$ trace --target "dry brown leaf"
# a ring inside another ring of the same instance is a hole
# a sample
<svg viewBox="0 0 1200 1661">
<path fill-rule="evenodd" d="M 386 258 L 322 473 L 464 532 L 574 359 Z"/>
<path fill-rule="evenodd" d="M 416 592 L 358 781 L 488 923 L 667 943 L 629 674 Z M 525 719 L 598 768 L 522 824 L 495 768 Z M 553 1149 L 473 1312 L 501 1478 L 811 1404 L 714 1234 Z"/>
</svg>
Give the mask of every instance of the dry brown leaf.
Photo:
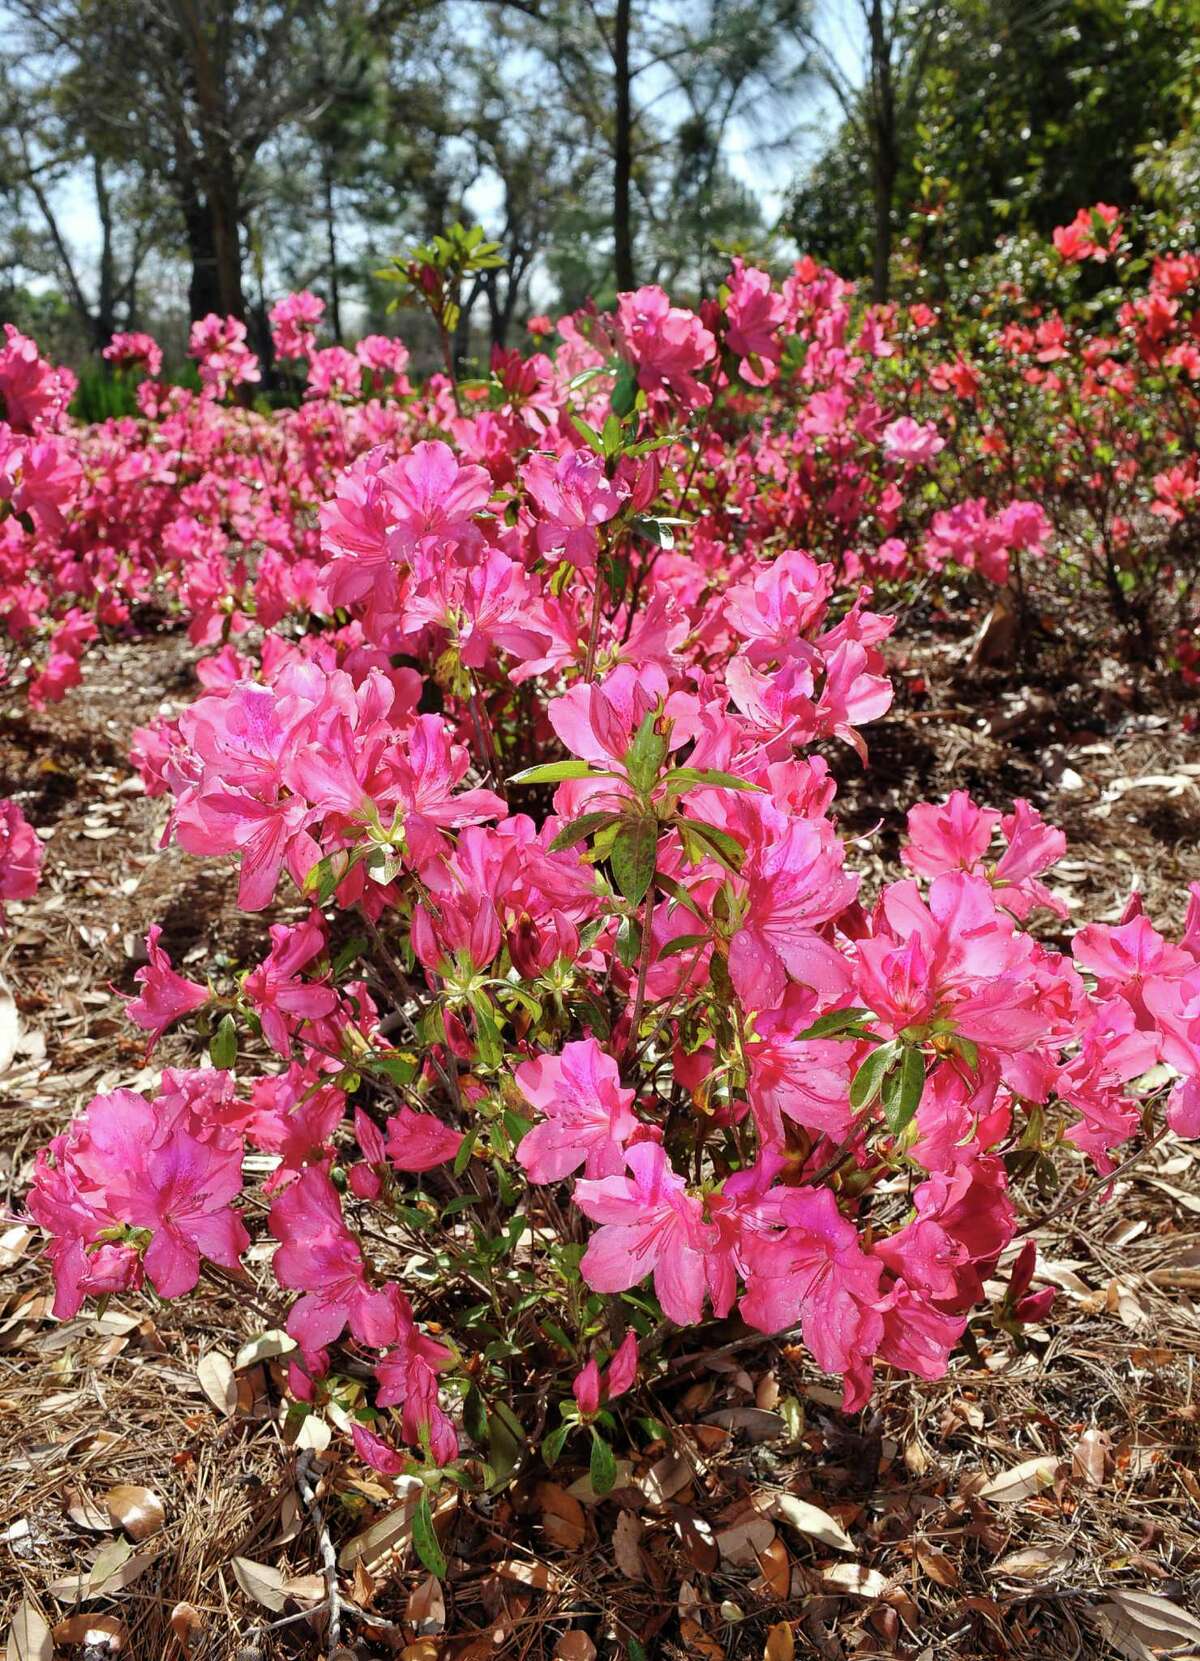
<svg viewBox="0 0 1200 1661">
<path fill-rule="evenodd" d="M 103 1545 L 89 1567 L 50 1583 L 45 1590 L 63 1602 L 80 1602 L 103 1596 L 110 1596 L 126 1587 L 154 1561 L 154 1551 L 146 1551 L 133 1554 L 127 1540 L 117 1539 Z"/>
<path fill-rule="evenodd" d="M 237 1385 L 232 1364 L 222 1352 L 210 1351 L 201 1358 L 196 1368 L 197 1376 L 205 1395 L 220 1414 L 230 1418 L 236 1410 L 238 1398 Z"/>
<path fill-rule="evenodd" d="M 754 1513 L 729 1528 L 716 1533 L 716 1544 L 721 1560 L 733 1566 L 746 1567 L 756 1566 L 760 1555 L 769 1547 L 775 1538 L 775 1529 L 770 1519 L 758 1513 Z"/>
<path fill-rule="evenodd" d="M 140 1543 L 161 1528 L 165 1521 L 165 1508 L 159 1496 L 151 1490 L 142 1486 L 119 1484 L 110 1489 L 104 1497 L 105 1506 L 112 1521 L 124 1528 L 133 1540 Z"/>
<path fill-rule="evenodd" d="M 179 1602 L 173 1609 L 170 1618 L 171 1631 L 185 1656 L 189 1654 L 192 1647 L 203 1631 L 203 1621 L 201 1615 L 191 1603 Z"/>
<path fill-rule="evenodd" d="M 576 1552 L 581 1549 L 586 1538 L 587 1527 L 585 1513 L 580 1501 L 555 1482 L 539 1482 L 535 1491 L 535 1501 L 540 1510 L 543 1529 L 554 1544 L 566 1552 Z"/>
<path fill-rule="evenodd" d="M 713 1424 L 730 1431 L 740 1431 L 746 1434 L 750 1440 L 755 1442 L 772 1440 L 782 1435 L 785 1429 L 785 1422 L 779 1413 L 766 1411 L 758 1407 L 742 1406 L 719 1410 L 706 1416 L 705 1423 Z"/>
<path fill-rule="evenodd" d="M 498 1577 L 514 1581 L 538 1591 L 560 1591 L 564 1583 L 562 1579 L 551 1566 L 543 1562 L 518 1559 L 507 1559 L 496 1564 L 493 1571 Z"/>
<path fill-rule="evenodd" d="M 778 1534 L 759 1556 L 759 1565 L 764 1590 L 775 1599 L 782 1601 L 790 1595 L 791 1563 L 785 1546 Z"/>
<path fill-rule="evenodd" d="M 720 1554 L 712 1528 L 708 1521 L 690 1508 L 679 1504 L 674 1504 L 670 1507 L 673 1527 L 679 1540 L 681 1550 L 693 1570 L 701 1574 L 710 1574 L 715 1570 L 720 1560 Z"/>
<path fill-rule="evenodd" d="M 1200 1620 L 1183 1608 L 1169 1600 L 1147 1592 L 1122 1590 L 1111 1593 L 1111 1603 L 1100 1607 L 1107 1610 L 1116 1609 L 1119 1619 L 1110 1615 L 1117 1630 L 1131 1633 L 1148 1647 L 1175 1651 L 1184 1648 L 1194 1650 L 1200 1647 Z"/>
<path fill-rule="evenodd" d="M 322 1601 L 327 1595 L 327 1586 L 323 1575 L 316 1572 L 284 1578 L 282 1589 L 286 1596 L 302 1603 Z"/>
<path fill-rule="evenodd" d="M 841 1524 L 821 1508 L 783 1490 L 765 1490 L 755 1495 L 754 1503 L 759 1510 L 801 1533 L 817 1540 L 826 1546 L 854 1555 L 857 1549 L 853 1541 Z"/>
<path fill-rule="evenodd" d="M 613 1558 L 618 1569 L 628 1580 L 643 1580 L 645 1575 L 640 1548 L 642 1524 L 635 1514 L 623 1510 L 618 1514 L 612 1539 Z"/>
<path fill-rule="evenodd" d="M 613 1494 L 628 1488 L 633 1484 L 633 1464 L 627 1459 L 617 1459 L 615 1463 L 615 1476 L 612 1489 L 607 1491 L 602 1495 L 597 1494 L 592 1485 L 590 1473 L 586 1473 L 570 1485 L 567 1491 L 571 1496 L 577 1499 L 586 1507 L 601 1504 Z"/>
<path fill-rule="evenodd" d="M 0 1075 L 7 1070 L 16 1052 L 20 1034 L 20 1024 L 16 1005 L 5 983 L 0 980 Z"/>
<path fill-rule="evenodd" d="M 423 1485 L 415 1478 L 398 1478 L 395 1484 L 403 1502 L 355 1536 L 343 1547 L 338 1557 L 338 1567 L 351 1570 L 361 1560 L 369 1571 L 387 1560 L 394 1551 L 407 1544 L 411 1534 L 412 1520 Z"/>
<path fill-rule="evenodd" d="M 1051 1487 L 1061 1462 L 1056 1455 L 1042 1455 L 1027 1460 L 986 1480 L 974 1491 L 978 1498 L 998 1504 L 1016 1503 Z"/>
<path fill-rule="evenodd" d="M 53 1641 L 49 1625 L 37 1607 L 26 1597 L 19 1606 L 8 1632 L 6 1648 L 6 1661 L 53 1661 Z"/>
<path fill-rule="evenodd" d="M 832 1587 L 845 1594 L 871 1599 L 882 1597 L 889 1585 L 888 1578 L 878 1571 L 862 1565 L 845 1563 L 833 1565 L 821 1571 L 821 1580 L 824 1585 Z"/>
<path fill-rule="evenodd" d="M 439 1634 L 444 1630 L 446 1615 L 445 1599 L 439 1580 L 430 1573 L 413 1591 L 408 1598 L 406 1609 L 406 1620 L 422 1636 Z"/>
<path fill-rule="evenodd" d="M 1076 1444 L 1072 1456 L 1072 1466 L 1074 1473 L 1092 1487 L 1099 1488 L 1103 1486 L 1111 1461 L 1111 1441 L 1107 1433 L 1093 1426 L 1083 1433 Z"/>
<path fill-rule="evenodd" d="M 704 1657 L 709 1661 L 726 1661 L 726 1651 L 717 1639 L 706 1633 L 695 1620 L 688 1618 L 680 1621 L 680 1636 L 688 1647 L 688 1653 Z"/>
<path fill-rule="evenodd" d="M 556 1661 L 594 1661 L 597 1654 L 596 1646 L 590 1636 L 580 1629 L 571 1629 L 561 1635 L 556 1643 L 553 1655 Z"/>
<path fill-rule="evenodd" d="M 671 1452 L 660 1458 L 639 1480 L 638 1485 L 651 1505 L 662 1506 L 679 1493 L 693 1480 L 694 1472 L 690 1461 L 678 1452 Z"/>
<path fill-rule="evenodd" d="M 118 1654 L 127 1642 L 129 1634 L 125 1621 L 114 1615 L 77 1614 L 58 1622 L 53 1629 L 53 1642 L 59 1646 L 84 1647 L 95 1655 L 96 1661 L 101 1657 Z"/>
<path fill-rule="evenodd" d="M 961 1580 L 958 1571 L 951 1561 L 942 1551 L 922 1543 L 916 1546 L 916 1554 L 917 1560 L 924 1573 L 937 1584 L 950 1588 L 956 1587 Z"/>
<path fill-rule="evenodd" d="M 1036 1581 L 1049 1575 L 1063 1573 L 1075 1560 L 1076 1553 L 1068 1546 L 1034 1546 L 1010 1552 L 990 1566 L 988 1573 L 1025 1580 Z"/>
<path fill-rule="evenodd" d="M 114 1524 L 106 1509 L 98 1504 L 79 1488 L 71 1487 L 66 1490 L 64 1498 L 67 1515 L 80 1527 L 91 1531 L 107 1533 L 112 1531 Z"/>
<path fill-rule="evenodd" d="M 265 1565 L 236 1555 L 231 1561 L 232 1572 L 240 1588 L 249 1598 L 275 1613 L 282 1613 L 286 1605 L 285 1578 L 281 1571 L 271 1565 Z"/>
<path fill-rule="evenodd" d="M 763 1653 L 763 1661 L 793 1661 L 795 1654 L 794 1634 L 791 1625 L 787 1622 L 780 1622 L 769 1628 Z"/>
<path fill-rule="evenodd" d="M 288 1354 L 296 1348 L 296 1341 L 281 1329 L 270 1329 L 239 1348 L 232 1365 L 236 1373 L 258 1362 Z"/>
<path fill-rule="evenodd" d="M 25 1225 L 17 1224 L 0 1233 L 0 1270 L 11 1269 L 25 1254 L 26 1248 L 34 1237 L 34 1231 Z"/>
</svg>

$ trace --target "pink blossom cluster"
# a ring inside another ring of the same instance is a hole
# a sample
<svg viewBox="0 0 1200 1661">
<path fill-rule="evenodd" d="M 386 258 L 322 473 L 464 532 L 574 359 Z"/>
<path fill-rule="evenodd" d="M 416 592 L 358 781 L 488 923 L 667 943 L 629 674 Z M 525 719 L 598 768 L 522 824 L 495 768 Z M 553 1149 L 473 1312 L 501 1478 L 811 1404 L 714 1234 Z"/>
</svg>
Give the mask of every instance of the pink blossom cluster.
<svg viewBox="0 0 1200 1661">
<path fill-rule="evenodd" d="M 526 1226 L 538 1274 L 613 1318 L 557 1338 L 565 1429 L 603 1426 L 660 1326 L 735 1316 L 763 1333 L 795 1332 L 858 1408 L 881 1366 L 939 1378 L 1019 1232 L 1010 1155 L 1078 1149 L 1102 1172 L 1160 1104 L 1175 1135 L 1200 1133 L 1200 892 L 1175 944 L 1132 903 L 1122 923 L 1064 932 L 1053 872 L 1066 844 L 1025 800 L 994 810 L 961 793 L 910 809 L 903 876 L 868 893 L 836 818 L 830 746 L 868 756 L 865 730 L 893 700 L 884 650 L 892 625 L 864 580 L 906 560 L 935 574 L 949 563 L 1004 582 L 1010 558 L 1042 555 L 1051 525 L 1036 499 L 971 492 L 929 513 L 908 498 L 960 439 L 958 428 L 892 396 L 909 321 L 860 309 L 838 278 L 802 260 L 780 285 L 738 264 L 717 303 L 694 314 L 652 287 L 559 323 L 556 356 L 497 353 L 482 390 L 436 376 L 414 393 L 394 344 L 318 348 L 312 296 L 276 307 L 277 349 L 309 363 L 311 399 L 275 424 L 218 400 L 257 372 L 238 327 L 211 318 L 195 330 L 205 396 L 142 383 L 145 430 L 109 428 L 89 441 L 114 476 L 112 514 L 128 514 L 129 583 L 98 559 L 81 581 L 98 610 L 140 596 L 165 568 L 202 657 L 195 701 L 138 732 L 134 760 L 183 851 L 238 864 L 240 906 L 277 914 L 259 961 L 190 980 L 152 928 L 127 1012 L 152 1043 L 186 1019 L 211 1037 L 211 1068 L 167 1071 L 152 1101 L 124 1090 L 102 1095 L 40 1155 L 29 1211 L 49 1238 L 59 1311 L 148 1282 L 164 1298 L 190 1292 L 206 1265 L 241 1276 L 255 1214 L 242 1195 L 245 1156 L 265 1175 L 273 1279 L 288 1302 L 292 1391 L 310 1412 L 354 1397 L 357 1452 L 385 1473 L 454 1459 L 473 1435 L 460 1404 L 475 1385 L 456 1334 L 422 1327 L 394 1230 L 484 1201 L 491 1222 L 451 1228 L 452 1249 L 495 1263 Z M 1046 1313 L 1024 1249 L 1010 1273 L 1005 1318 Z M 971 366 L 955 355 L 932 391 L 950 404 L 975 398 Z M 116 525 L 89 496 L 82 518 Z"/>
</svg>

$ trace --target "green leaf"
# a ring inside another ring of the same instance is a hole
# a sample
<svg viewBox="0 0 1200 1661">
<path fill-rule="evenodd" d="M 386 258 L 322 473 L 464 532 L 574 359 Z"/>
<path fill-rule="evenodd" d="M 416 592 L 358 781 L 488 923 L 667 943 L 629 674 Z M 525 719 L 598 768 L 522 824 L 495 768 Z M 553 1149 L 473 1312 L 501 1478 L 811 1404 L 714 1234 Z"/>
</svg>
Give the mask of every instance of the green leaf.
<svg viewBox="0 0 1200 1661">
<path fill-rule="evenodd" d="M 609 1443 L 593 1427 L 589 1469 L 592 1488 L 597 1496 L 604 1496 L 611 1492 L 616 1481 L 617 1469 L 615 1457 Z"/>
<path fill-rule="evenodd" d="M 510 785 L 544 783 L 556 783 L 564 780 L 585 778 L 593 775 L 593 770 L 585 760 L 571 759 L 541 765 L 526 769 L 510 777 L 507 781 Z M 612 776 L 611 773 L 598 773 L 594 776 Z"/>
<path fill-rule="evenodd" d="M 820 1017 L 798 1036 L 802 1040 L 823 1038 L 837 1035 L 860 1036 L 861 1023 L 870 1014 L 866 1009 L 854 1007 L 832 1011 Z"/>
<path fill-rule="evenodd" d="M 463 1425 L 468 1434 L 475 1443 L 486 1447 L 488 1440 L 489 1417 L 484 1399 L 477 1385 L 472 1382 L 467 1391 L 463 1405 Z"/>
<path fill-rule="evenodd" d="M 641 949 L 642 932 L 636 918 L 626 916 L 622 918 L 618 926 L 616 941 L 617 958 L 626 969 L 632 969 L 636 962 Z"/>
<path fill-rule="evenodd" d="M 495 1489 L 503 1487 L 514 1468 L 526 1443 L 525 1431 L 507 1403 L 496 1401 L 489 1417 L 488 1463 L 492 1474 L 488 1487 Z"/>
<path fill-rule="evenodd" d="M 576 1427 L 574 1422 L 567 1422 L 557 1427 L 542 1440 L 540 1447 L 543 1460 L 548 1467 L 552 1467 L 560 1457 L 567 1438 Z"/>
<path fill-rule="evenodd" d="M 894 1062 L 897 1045 L 892 1041 L 871 1051 L 856 1072 L 850 1086 L 849 1099 L 852 1110 L 858 1111 L 872 1103 L 881 1090 L 885 1076 Z"/>
<path fill-rule="evenodd" d="M 434 1529 L 429 1493 L 426 1489 L 421 1494 L 413 1520 L 412 1531 L 412 1541 L 417 1554 L 428 1571 L 439 1579 L 444 1578 L 447 1572 L 447 1563 Z"/>
<path fill-rule="evenodd" d="M 683 934 L 672 938 L 666 943 L 658 954 L 656 961 L 661 962 L 669 958 L 687 951 L 697 949 L 707 942 L 709 936 L 697 934 Z"/>
<path fill-rule="evenodd" d="M 332 972 L 334 980 L 338 980 L 368 946 L 368 939 L 364 936 L 355 936 L 344 944 L 333 959 Z"/>
<path fill-rule="evenodd" d="M 617 374 L 611 398 L 611 407 L 614 415 L 622 419 L 633 411 L 637 394 L 636 371 L 632 364 L 623 360 Z"/>
<path fill-rule="evenodd" d="M 669 521 L 645 515 L 639 515 L 632 521 L 631 528 L 649 542 L 667 552 L 675 548 L 675 537 Z"/>
<path fill-rule="evenodd" d="M 684 766 L 672 769 L 666 776 L 666 781 L 669 785 L 698 786 L 708 786 L 760 793 L 764 790 L 760 785 L 723 771 L 715 769 L 698 769 Z"/>
<path fill-rule="evenodd" d="M 921 1102 L 925 1080 L 925 1060 L 922 1051 L 915 1047 L 906 1047 L 899 1067 L 888 1074 L 883 1087 L 883 1110 L 885 1119 L 893 1134 L 899 1135 L 912 1120 Z"/>
<path fill-rule="evenodd" d="M 610 414 L 606 419 L 600 432 L 606 458 L 611 458 L 619 452 L 622 444 L 623 432 L 620 419 L 615 414 Z"/>
<path fill-rule="evenodd" d="M 677 902 L 683 906 L 702 922 L 708 921 L 695 901 L 685 888 L 675 879 L 660 872 L 658 876 L 659 886 Z"/>
<path fill-rule="evenodd" d="M 652 819 L 624 821 L 614 842 L 610 859 L 614 879 L 621 894 L 633 905 L 640 904 L 647 891 L 654 876 L 658 839 L 658 823 Z"/>
<path fill-rule="evenodd" d="M 464 1137 L 454 1158 L 452 1169 L 455 1176 L 461 1175 L 468 1165 L 478 1138 L 480 1128 L 477 1123 Z"/>
<path fill-rule="evenodd" d="M 699 838 L 705 845 L 708 851 L 715 855 L 722 863 L 735 872 L 740 871 L 745 857 L 745 850 L 737 840 L 726 832 L 705 822 L 689 819 L 678 820 L 681 831 Z"/>
<path fill-rule="evenodd" d="M 238 1048 L 238 1038 L 236 1022 L 232 1013 L 227 1012 L 220 1021 L 209 1045 L 209 1054 L 214 1068 L 224 1070 L 232 1068 L 236 1064 Z"/>
<path fill-rule="evenodd" d="M 649 792 L 657 782 L 668 750 L 668 739 L 656 730 L 656 715 L 653 711 L 644 717 L 633 740 L 623 758 L 629 780 L 635 789 L 642 792 Z"/>
<path fill-rule="evenodd" d="M 585 419 L 573 414 L 571 418 L 574 427 L 596 453 L 603 457 L 605 453 L 604 443 L 599 433 Z"/>
<path fill-rule="evenodd" d="M 600 811 L 585 814 L 570 822 L 551 842 L 549 852 L 561 851 L 589 838 L 609 824 L 617 821 L 620 816 L 614 812 Z"/>
<path fill-rule="evenodd" d="M 316 903 L 323 906 L 330 900 L 335 890 L 349 868 L 349 857 L 345 850 L 339 850 L 333 854 L 324 856 L 309 869 L 303 880 L 302 891 L 305 895 L 315 897 Z"/>
</svg>

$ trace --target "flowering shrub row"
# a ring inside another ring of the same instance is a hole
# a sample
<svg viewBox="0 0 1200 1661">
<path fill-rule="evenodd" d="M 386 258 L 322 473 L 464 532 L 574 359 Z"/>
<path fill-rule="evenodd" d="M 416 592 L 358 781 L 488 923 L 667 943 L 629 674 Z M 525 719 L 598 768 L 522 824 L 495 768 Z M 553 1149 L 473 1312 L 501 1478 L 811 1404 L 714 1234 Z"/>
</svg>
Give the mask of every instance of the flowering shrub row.
<svg viewBox="0 0 1200 1661">
<path fill-rule="evenodd" d="M 781 285 L 736 262 L 720 299 L 692 314 L 652 288 L 620 296 L 615 313 L 562 319 L 556 356 L 497 354 L 487 383 L 409 385 L 395 341 L 318 349 L 319 301 L 294 295 L 275 309 L 278 350 L 308 363 L 310 399 L 271 421 L 220 401 L 258 373 L 238 324 L 211 318 L 193 332 L 205 394 L 140 387 L 145 419 L 78 436 L 62 425 L 62 382 L 14 337 L 3 370 L 13 454 L 50 446 L 52 466 L 17 461 L 8 550 L 25 619 L 72 597 L 54 638 L 93 613 L 108 624 L 165 580 L 204 647 L 199 698 L 138 733 L 134 755 L 149 791 L 168 799 L 168 835 L 191 854 L 237 860 L 242 907 L 295 906 L 256 966 L 203 983 L 179 974 L 153 928 L 129 1015 L 151 1038 L 188 1016 L 210 1037 L 211 1067 L 166 1070 L 153 1100 L 123 1089 L 101 1096 L 40 1154 L 28 1208 L 48 1237 L 59 1314 L 147 1283 L 163 1298 L 191 1292 L 207 1263 L 238 1277 L 251 1241 L 246 1155 L 263 1180 L 299 1411 L 328 1412 L 379 1470 L 436 1472 L 475 1444 L 492 1465 L 520 1386 L 545 1401 L 562 1369 L 558 1422 L 534 1430 L 551 1461 L 578 1430 L 590 1435 L 594 1481 L 611 1482 L 611 1410 L 665 1329 L 733 1315 L 767 1334 L 794 1330 L 858 1408 L 879 1365 L 939 1377 L 1019 1225 L 1012 1183 L 1072 1146 L 1107 1174 L 1120 1148 L 1161 1111 L 1176 1134 L 1200 1135 L 1200 888 L 1172 944 L 1131 903 L 1121 924 L 1079 929 L 1066 953 L 1043 943 L 1038 921 L 1066 915 L 1047 882 L 1065 842 L 1025 801 L 1003 814 L 957 793 L 910 809 L 903 879 L 866 894 L 834 819 L 828 744 L 867 754 L 864 730 L 892 701 L 881 648 L 892 627 L 859 577 L 952 562 L 1004 582 L 1010 560 L 1045 549 L 1051 526 L 1038 500 L 994 492 L 938 505 L 942 458 L 965 437 L 973 369 L 958 361 L 896 381 L 887 372 L 923 319 L 852 311 L 846 286 L 803 261 Z M 1045 1311 L 1029 1246 L 1018 1253 L 997 1318 L 1010 1325 Z M 153 368 L 152 342 L 133 336 L 111 350 Z M 416 291 L 441 297 L 444 272 L 412 272 Z M 21 893 L 21 825 L 6 831 Z M 438 1267 L 438 1301 L 412 1261 Z"/>
</svg>

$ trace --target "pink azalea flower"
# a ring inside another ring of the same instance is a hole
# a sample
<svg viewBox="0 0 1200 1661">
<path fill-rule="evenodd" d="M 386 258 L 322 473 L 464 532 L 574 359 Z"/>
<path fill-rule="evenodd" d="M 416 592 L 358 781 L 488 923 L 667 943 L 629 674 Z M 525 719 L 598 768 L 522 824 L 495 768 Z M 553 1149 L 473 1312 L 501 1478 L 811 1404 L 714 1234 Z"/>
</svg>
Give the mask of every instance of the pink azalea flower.
<svg viewBox="0 0 1200 1661">
<path fill-rule="evenodd" d="M 624 1156 L 628 1174 L 576 1180 L 574 1202 L 591 1220 L 602 1225 L 592 1236 L 579 1268 L 586 1283 L 598 1292 L 620 1292 L 637 1284 L 649 1274 L 665 1315 L 682 1326 L 699 1321 L 704 1302 L 705 1252 L 712 1236 L 699 1200 L 688 1194 L 685 1182 L 673 1170 L 662 1146 L 648 1141 L 628 1147 Z"/>
<path fill-rule="evenodd" d="M 883 446 L 889 456 L 908 464 L 919 464 L 931 462 L 945 447 L 945 440 L 940 437 L 932 423 L 920 424 L 909 416 L 902 416 L 889 424 L 883 431 Z"/>
<path fill-rule="evenodd" d="M 559 1056 L 540 1056 L 517 1067 L 514 1077 L 528 1103 L 545 1117 L 522 1138 L 517 1155 L 533 1183 L 558 1181 L 583 1167 L 586 1179 L 616 1176 L 624 1170 L 624 1147 L 639 1125 L 631 1107 L 635 1092 L 620 1087 L 618 1065 L 591 1037 L 583 1041 L 567 1043 Z"/>
<path fill-rule="evenodd" d="M 37 891 L 44 850 L 34 830 L 17 804 L 10 799 L 0 799 L 0 926 L 4 921 L 3 900 L 29 900 Z"/>
<path fill-rule="evenodd" d="M 300 1022 L 328 1016 L 338 1003 L 337 993 L 332 987 L 300 979 L 298 972 L 326 949 L 325 932 L 318 919 L 311 918 L 298 926 L 272 925 L 271 932 L 272 946 L 267 958 L 243 980 L 243 992 L 260 1017 L 264 1037 L 278 1055 L 287 1056 L 290 1052 L 293 1032 Z"/>
<path fill-rule="evenodd" d="M 636 1376 L 638 1360 L 636 1333 L 631 1328 L 611 1357 L 606 1373 L 602 1376 L 597 1361 L 592 1357 L 572 1382 L 572 1391 L 582 1416 L 586 1419 L 595 1417 L 601 1405 L 617 1398 L 630 1388 Z"/>
<path fill-rule="evenodd" d="M 136 972 L 135 979 L 142 991 L 126 1003 L 126 1015 L 138 1026 L 150 1033 L 148 1051 L 152 1049 L 167 1027 L 174 1021 L 206 1004 L 212 995 L 209 989 L 174 972 L 168 952 L 157 944 L 163 932 L 160 925 L 152 924 L 146 937 L 147 965 Z"/>
<path fill-rule="evenodd" d="M 283 1288 L 304 1293 L 288 1313 L 287 1330 L 297 1341 L 311 1372 L 320 1373 L 327 1368 L 327 1349 L 348 1325 L 353 1336 L 368 1345 L 381 1345 L 392 1328 L 389 1302 L 384 1292 L 368 1286 L 361 1248 L 344 1223 L 338 1196 L 324 1170 L 310 1165 L 271 1205 L 268 1221 L 272 1232 L 281 1243 L 273 1258 L 274 1275 Z"/>
<path fill-rule="evenodd" d="M 387 1120 L 386 1156 L 389 1162 L 399 1170 L 417 1173 L 424 1172 L 455 1159 L 464 1137 L 446 1125 L 432 1113 L 420 1113 L 403 1106 Z"/>
</svg>

